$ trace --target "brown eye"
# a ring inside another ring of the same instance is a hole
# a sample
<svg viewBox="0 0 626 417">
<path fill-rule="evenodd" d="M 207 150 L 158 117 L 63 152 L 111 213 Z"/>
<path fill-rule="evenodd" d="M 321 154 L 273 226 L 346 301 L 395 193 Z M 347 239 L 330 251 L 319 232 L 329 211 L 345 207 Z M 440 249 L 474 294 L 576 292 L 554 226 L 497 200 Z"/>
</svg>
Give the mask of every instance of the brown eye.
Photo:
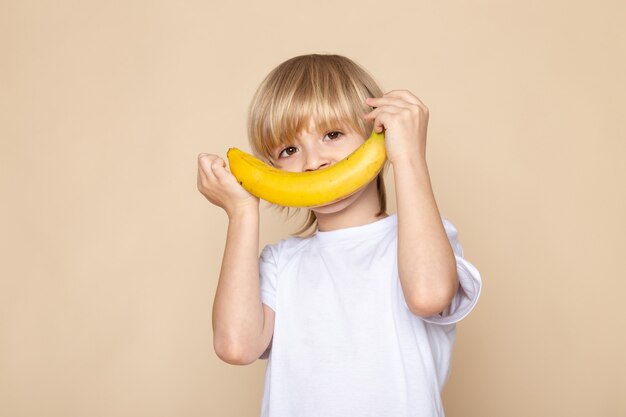
<svg viewBox="0 0 626 417">
<path fill-rule="evenodd" d="M 325 136 L 327 137 L 331 140 L 334 140 L 338 138 L 342 135 L 342 133 L 338 131 L 332 131 L 334 132 L 330 132 Z"/>
<path fill-rule="evenodd" d="M 297 151 L 297 148 L 292 146 L 291 146 L 284 149 L 280 152 L 279 157 L 287 157 L 291 155 Z"/>
</svg>

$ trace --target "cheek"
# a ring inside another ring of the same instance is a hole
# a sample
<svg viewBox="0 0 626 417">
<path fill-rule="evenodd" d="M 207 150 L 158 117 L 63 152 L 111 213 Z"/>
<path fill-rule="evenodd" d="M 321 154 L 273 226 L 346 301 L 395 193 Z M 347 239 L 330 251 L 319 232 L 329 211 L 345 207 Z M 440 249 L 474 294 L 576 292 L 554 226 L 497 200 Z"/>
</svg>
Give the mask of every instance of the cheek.
<svg viewBox="0 0 626 417">
<path fill-rule="evenodd" d="M 359 138 L 353 138 L 353 139 L 345 144 L 344 151 L 346 153 L 345 157 L 349 155 L 361 146 L 364 142 L 365 141 Z"/>
<path fill-rule="evenodd" d="M 275 167 L 283 171 L 292 172 L 300 172 L 302 171 L 299 166 L 297 161 L 296 158 L 287 158 L 289 159 L 285 159 L 278 161 L 275 165 Z"/>
<path fill-rule="evenodd" d="M 293 172 L 297 172 L 299 171 L 298 166 L 298 158 L 294 156 L 289 157 L 291 158 L 284 158 L 278 159 L 274 165 L 274 166 L 282 171 Z"/>
</svg>

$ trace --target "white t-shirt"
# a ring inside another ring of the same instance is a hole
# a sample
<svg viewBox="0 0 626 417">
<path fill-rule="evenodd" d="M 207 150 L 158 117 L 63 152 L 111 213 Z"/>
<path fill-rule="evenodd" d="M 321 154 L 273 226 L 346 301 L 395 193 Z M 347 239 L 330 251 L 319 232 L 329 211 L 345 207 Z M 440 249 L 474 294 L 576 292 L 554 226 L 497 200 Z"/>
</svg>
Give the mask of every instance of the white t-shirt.
<svg viewBox="0 0 626 417">
<path fill-rule="evenodd" d="M 263 302 L 276 312 L 272 344 L 260 358 L 268 358 L 262 404 L 261 417 L 425 417 L 444 416 L 440 393 L 447 379 L 455 333 L 455 324 L 469 313 L 477 302 L 481 288 L 481 278 L 478 270 L 464 258 L 455 226 L 441 217 L 456 257 L 458 276 L 461 285 L 450 306 L 442 315 L 422 318 L 411 313 L 404 298 L 397 270 L 397 214 L 366 225 L 325 232 L 319 232 L 308 238 L 293 237 L 265 247 L 260 257 L 261 297 Z"/>
</svg>

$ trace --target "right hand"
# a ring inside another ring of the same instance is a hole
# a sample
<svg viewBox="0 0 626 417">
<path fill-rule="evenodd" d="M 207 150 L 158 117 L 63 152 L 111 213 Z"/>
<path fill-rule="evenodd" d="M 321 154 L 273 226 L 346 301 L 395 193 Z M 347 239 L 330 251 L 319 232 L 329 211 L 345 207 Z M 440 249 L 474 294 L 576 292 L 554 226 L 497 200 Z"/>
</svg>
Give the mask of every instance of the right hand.
<svg viewBox="0 0 626 417">
<path fill-rule="evenodd" d="M 198 165 L 197 186 L 199 191 L 212 203 L 224 209 L 230 217 L 239 210 L 246 210 L 250 208 L 254 208 L 258 209 L 259 199 L 251 194 L 242 187 L 234 176 L 226 169 L 226 163 L 223 159 L 216 155 L 202 153 L 198 155 Z"/>
</svg>

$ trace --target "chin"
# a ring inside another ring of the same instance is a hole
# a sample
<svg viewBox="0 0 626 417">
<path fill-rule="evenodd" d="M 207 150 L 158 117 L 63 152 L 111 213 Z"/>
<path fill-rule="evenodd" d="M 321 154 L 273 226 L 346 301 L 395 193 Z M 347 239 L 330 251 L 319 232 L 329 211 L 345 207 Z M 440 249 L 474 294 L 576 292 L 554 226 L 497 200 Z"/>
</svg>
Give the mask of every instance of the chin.
<svg viewBox="0 0 626 417">
<path fill-rule="evenodd" d="M 350 196 L 332 203 L 321 206 L 310 208 L 313 212 L 321 214 L 328 214 L 338 212 L 343 210 L 351 204 L 352 196 Z"/>
<path fill-rule="evenodd" d="M 350 195 L 343 198 L 334 202 L 323 205 L 309 208 L 315 213 L 324 214 L 330 214 L 339 212 L 347 208 L 355 202 L 363 193 L 367 187 L 364 187 Z"/>
</svg>

